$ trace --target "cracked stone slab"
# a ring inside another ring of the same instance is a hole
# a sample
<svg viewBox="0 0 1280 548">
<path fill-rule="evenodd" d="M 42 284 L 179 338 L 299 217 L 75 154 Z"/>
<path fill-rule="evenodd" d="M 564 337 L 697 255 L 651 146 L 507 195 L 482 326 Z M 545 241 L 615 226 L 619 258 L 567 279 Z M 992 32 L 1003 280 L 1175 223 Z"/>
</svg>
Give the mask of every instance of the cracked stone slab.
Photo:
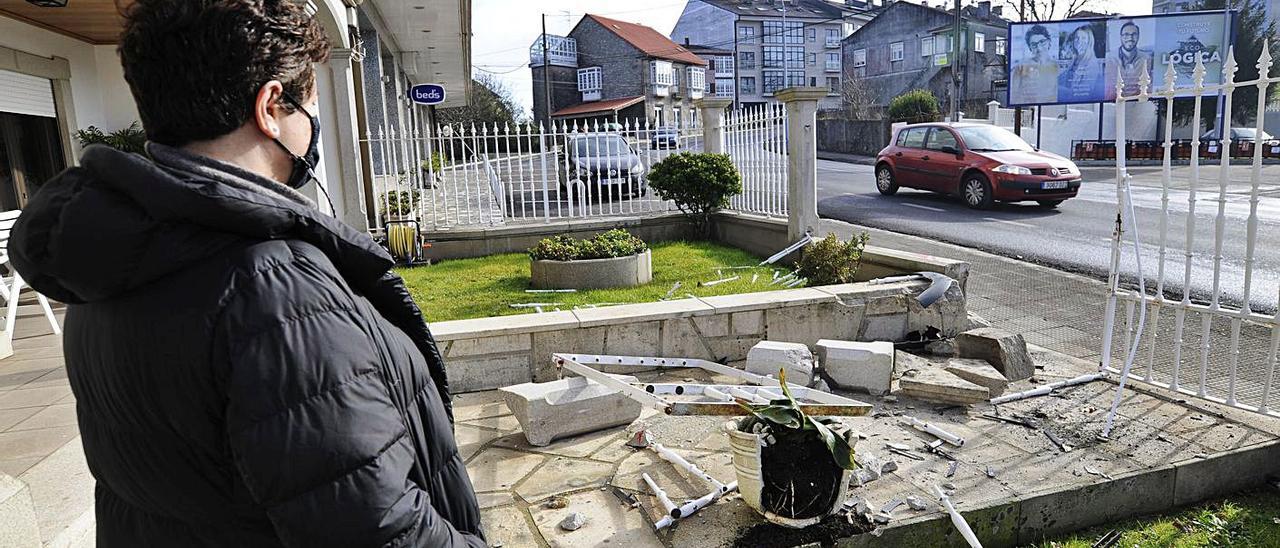
<svg viewBox="0 0 1280 548">
<path fill-rule="evenodd" d="M 887 341 L 863 342 L 822 339 L 817 342 L 817 352 L 823 369 L 835 384 L 841 388 L 864 391 L 873 395 L 889 394 L 894 369 L 895 351 L 892 343 Z"/>
<path fill-rule="evenodd" d="M 945 367 L 946 371 L 969 382 L 988 388 L 991 397 L 999 396 L 1007 389 L 1009 382 L 997 369 L 988 362 L 983 360 L 964 358 L 954 358 L 949 360 Z"/>
<path fill-rule="evenodd" d="M 575 377 L 544 383 L 526 383 L 500 389 L 509 408 L 519 422 L 529 443 L 535 446 L 546 446 L 556 439 L 628 424 L 639 417 L 643 405 L 618 391 L 583 377 Z M 625 382 L 636 382 L 635 377 L 618 377 Z"/>
<path fill-rule="evenodd" d="M 598 547 L 604 545 L 623 546 L 638 548 L 662 548 L 662 544 L 654 533 L 652 524 L 648 523 L 643 512 L 625 505 L 610 493 L 598 489 L 568 496 L 569 506 L 559 509 L 552 509 L 539 506 L 531 507 L 530 511 L 537 527 L 548 544 L 554 548 Z M 557 526 L 567 516 L 575 512 L 583 514 L 588 519 L 582 527 L 574 531 L 564 531 Z"/>
<path fill-rule="evenodd" d="M 1035 368 L 1027 349 L 1026 342 L 1021 335 L 995 328 L 979 328 L 966 331 L 956 336 L 955 345 L 959 357 L 980 359 L 988 361 L 1010 381 L 1018 381 L 1030 378 L 1035 374 Z"/>
<path fill-rule="evenodd" d="M 785 370 L 790 383 L 808 385 L 811 381 L 813 375 L 814 363 L 813 356 L 806 344 L 786 342 L 770 341 L 765 340 L 755 345 L 748 353 L 746 361 L 746 371 L 760 375 L 769 375 L 776 378 L 781 370 Z"/>
<path fill-rule="evenodd" d="M 985 402 L 990 399 L 990 394 L 987 388 L 965 380 L 937 367 L 931 367 L 919 371 L 915 376 L 899 379 L 900 394 L 919 399 L 938 403 L 966 405 Z"/>
<path fill-rule="evenodd" d="M 599 487 L 607 484 L 610 477 L 613 473 L 613 466 L 607 463 L 556 457 L 545 464 L 518 485 L 514 491 L 527 501 L 534 502 L 551 496 L 578 490 L 589 487 Z"/>
</svg>

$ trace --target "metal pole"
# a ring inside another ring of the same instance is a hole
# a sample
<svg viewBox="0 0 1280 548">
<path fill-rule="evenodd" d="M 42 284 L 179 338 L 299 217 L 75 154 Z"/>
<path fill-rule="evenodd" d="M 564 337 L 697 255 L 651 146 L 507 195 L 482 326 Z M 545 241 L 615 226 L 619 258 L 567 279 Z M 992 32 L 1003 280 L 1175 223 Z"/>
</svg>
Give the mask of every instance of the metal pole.
<svg viewBox="0 0 1280 548">
<path fill-rule="evenodd" d="M 1103 125 L 1104 107 L 1104 103 L 1100 102 L 1098 104 L 1098 113 L 1097 140 L 1101 141 L 1103 138 Z"/>
<path fill-rule="evenodd" d="M 1036 136 L 1036 147 L 1038 150 L 1041 146 L 1041 123 L 1042 119 L 1041 112 L 1041 106 L 1037 105 L 1035 108 L 1035 112 L 1036 120 L 1035 118 Z"/>
<path fill-rule="evenodd" d="M 549 125 L 551 119 L 552 109 L 552 103 L 550 87 L 549 66 L 549 55 L 548 40 L 546 26 L 546 13 L 541 14 L 542 20 L 542 40 L 544 77 L 543 88 L 544 93 L 545 115 L 544 121 Z"/>
<path fill-rule="evenodd" d="M 958 71 L 960 46 L 961 18 L 961 7 L 960 0 L 954 0 L 954 7 L 955 13 L 954 26 L 952 38 L 953 44 L 951 55 L 951 65 L 952 87 L 950 106 L 950 120 L 954 122 L 958 121 L 958 113 L 959 75 Z"/>
<path fill-rule="evenodd" d="M 1021 136 L 1021 130 L 1023 113 L 1021 107 L 1015 107 L 1014 116 L 1014 134 Z M 1012 41 L 1012 34 L 1010 31 L 1009 38 L 1006 43 L 1006 51 L 1005 62 L 1008 63 L 1013 46 Z M 1020 22 L 1025 20 L 1026 0 L 1021 0 L 1020 2 L 1018 14 Z M 1007 82 L 1006 88 L 1011 90 L 1011 82 Z"/>
</svg>

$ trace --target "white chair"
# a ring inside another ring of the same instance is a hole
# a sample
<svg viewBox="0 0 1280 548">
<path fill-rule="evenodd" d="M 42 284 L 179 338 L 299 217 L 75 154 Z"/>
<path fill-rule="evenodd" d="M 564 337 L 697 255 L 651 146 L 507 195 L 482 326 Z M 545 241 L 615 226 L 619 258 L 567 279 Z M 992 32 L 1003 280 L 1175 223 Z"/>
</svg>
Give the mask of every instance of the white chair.
<svg viewBox="0 0 1280 548">
<path fill-rule="evenodd" d="M 12 342 L 21 292 L 25 285 L 23 280 L 10 263 L 8 251 L 8 245 L 11 231 L 21 211 L 17 210 L 0 212 L 0 266 L 6 267 L 10 274 L 10 278 L 0 278 L 0 295 L 7 303 L 7 313 L 4 331 L 4 335 Z M 55 334 L 61 334 L 61 328 L 46 297 L 35 291 L 37 300 L 41 307 Z"/>
</svg>

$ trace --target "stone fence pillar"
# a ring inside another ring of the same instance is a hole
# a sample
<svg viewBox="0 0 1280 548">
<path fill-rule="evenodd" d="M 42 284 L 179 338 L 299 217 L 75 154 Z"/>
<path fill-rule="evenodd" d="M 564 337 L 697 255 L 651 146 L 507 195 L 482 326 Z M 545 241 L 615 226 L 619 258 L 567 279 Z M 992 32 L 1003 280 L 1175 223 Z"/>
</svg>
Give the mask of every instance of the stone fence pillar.
<svg viewBox="0 0 1280 548">
<path fill-rule="evenodd" d="M 700 119 L 703 126 L 703 133 L 704 151 L 710 153 L 724 153 L 724 131 L 723 124 L 725 109 L 732 104 L 732 99 L 723 97 L 705 97 L 694 101 L 695 106 L 700 109 Z"/>
<path fill-rule="evenodd" d="M 824 87 L 793 87 L 778 91 L 776 97 L 784 103 L 787 115 L 788 188 L 788 241 L 796 241 L 807 233 L 817 236 L 819 220 L 816 207 L 817 182 L 816 159 L 816 114 L 819 100 L 827 96 L 829 89 Z"/>
</svg>

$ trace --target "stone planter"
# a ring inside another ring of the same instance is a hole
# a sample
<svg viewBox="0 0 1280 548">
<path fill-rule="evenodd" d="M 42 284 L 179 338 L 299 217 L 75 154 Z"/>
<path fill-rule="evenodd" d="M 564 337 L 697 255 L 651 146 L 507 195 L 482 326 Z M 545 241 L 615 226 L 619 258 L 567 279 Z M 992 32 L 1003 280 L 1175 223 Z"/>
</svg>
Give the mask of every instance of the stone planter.
<svg viewBox="0 0 1280 548">
<path fill-rule="evenodd" d="M 652 279 L 652 264 L 650 249 L 635 255 L 613 258 L 566 261 L 542 260 L 531 261 L 531 286 L 535 289 L 593 289 L 637 286 L 649 283 Z"/>
</svg>

